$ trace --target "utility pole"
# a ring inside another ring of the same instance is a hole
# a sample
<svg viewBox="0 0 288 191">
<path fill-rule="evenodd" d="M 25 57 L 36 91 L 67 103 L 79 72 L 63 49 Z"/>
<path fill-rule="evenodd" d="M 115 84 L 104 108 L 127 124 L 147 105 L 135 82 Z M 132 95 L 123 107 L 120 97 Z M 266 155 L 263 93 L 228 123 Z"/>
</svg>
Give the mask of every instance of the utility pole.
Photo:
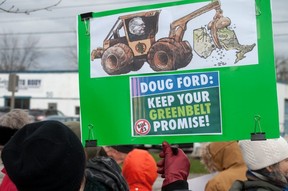
<svg viewBox="0 0 288 191">
<path fill-rule="evenodd" d="M 11 74 L 9 74 L 8 90 L 8 91 L 12 92 L 10 102 L 10 110 L 14 109 L 15 105 L 15 92 L 19 91 L 18 90 L 18 86 L 19 76 L 13 73 Z"/>
</svg>

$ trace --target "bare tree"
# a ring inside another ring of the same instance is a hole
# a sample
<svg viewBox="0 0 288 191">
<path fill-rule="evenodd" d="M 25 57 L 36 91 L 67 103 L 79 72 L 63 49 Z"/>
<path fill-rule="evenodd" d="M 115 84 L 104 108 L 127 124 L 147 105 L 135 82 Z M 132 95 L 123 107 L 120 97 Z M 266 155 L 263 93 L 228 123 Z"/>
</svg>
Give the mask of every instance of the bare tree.
<svg viewBox="0 0 288 191">
<path fill-rule="evenodd" d="M 58 5 L 59 5 L 62 0 L 58 0 L 56 3 L 49 6 L 43 7 L 32 9 L 24 9 L 24 10 L 17 7 L 18 6 L 13 5 L 8 8 L 3 8 L 3 6 L 7 1 L 8 0 L 3 0 L 1 1 L 0 2 L 0 11 L 2 11 L 8 13 L 15 13 L 26 14 L 30 14 L 30 13 L 42 10 L 50 11 L 51 9 L 52 8 Z"/>
<path fill-rule="evenodd" d="M 20 41 L 20 38 L 15 35 L 11 34 L 8 35 L 6 34 L 0 37 L 0 71 L 24 71 L 33 68 L 37 67 L 38 63 L 37 64 L 37 60 L 41 55 L 42 53 L 37 47 L 39 40 L 34 37 L 30 36 L 29 36 L 25 39 L 22 41 Z"/>
<path fill-rule="evenodd" d="M 73 44 L 75 45 L 71 45 L 68 50 L 69 51 L 65 51 L 65 55 L 67 59 L 68 62 L 72 63 L 73 66 L 78 67 L 78 62 L 77 49 L 77 45 Z"/>
<path fill-rule="evenodd" d="M 288 83 L 288 58 L 280 57 L 276 57 L 275 63 L 276 65 L 276 73 L 277 81 L 279 82 Z"/>
<path fill-rule="evenodd" d="M 34 37 L 30 36 L 23 41 L 19 41 L 21 39 L 12 33 L 8 34 L 8 33 L 4 34 L 0 36 L 0 71 L 22 71 L 37 67 L 38 63 L 37 64 L 37 59 L 42 55 L 41 51 L 36 47 L 39 41 L 39 40 Z M 57 2 L 48 6 L 31 9 L 22 9 L 14 5 L 9 5 L 9 8 L 4 8 L 8 0 L 0 0 L 0 11 L 8 13 L 21 14 L 29 14 L 33 12 L 44 10 L 49 11 L 54 7 L 60 4 L 61 0 L 57 0 Z"/>
<path fill-rule="evenodd" d="M 77 36 L 76 31 L 74 31 L 73 38 L 69 39 L 70 46 L 69 46 L 67 50 L 65 50 L 64 54 L 68 62 L 72 64 L 74 66 L 72 67 L 78 68 L 78 63 L 77 46 Z"/>
</svg>

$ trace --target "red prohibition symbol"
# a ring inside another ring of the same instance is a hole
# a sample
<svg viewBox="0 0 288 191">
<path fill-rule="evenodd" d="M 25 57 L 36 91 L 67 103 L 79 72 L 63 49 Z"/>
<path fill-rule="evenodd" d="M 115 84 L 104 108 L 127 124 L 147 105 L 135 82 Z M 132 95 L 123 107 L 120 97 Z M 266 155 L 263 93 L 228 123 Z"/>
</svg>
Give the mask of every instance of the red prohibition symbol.
<svg viewBox="0 0 288 191">
<path fill-rule="evenodd" d="M 149 122 L 145 119 L 140 119 L 136 121 L 134 128 L 137 134 L 144 135 L 148 134 L 150 132 L 151 126 Z"/>
</svg>

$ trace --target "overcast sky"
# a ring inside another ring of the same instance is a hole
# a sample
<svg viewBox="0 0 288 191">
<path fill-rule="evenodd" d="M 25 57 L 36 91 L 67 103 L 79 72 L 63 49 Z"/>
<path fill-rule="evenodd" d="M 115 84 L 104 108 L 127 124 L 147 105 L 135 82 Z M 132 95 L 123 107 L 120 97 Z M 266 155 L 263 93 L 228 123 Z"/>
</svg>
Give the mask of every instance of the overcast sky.
<svg viewBox="0 0 288 191">
<path fill-rule="evenodd" d="M 167 0 L 80 0 L 62 0 L 59 5 L 52 7 L 49 11 L 45 10 L 33 12 L 28 15 L 19 13 L 17 14 L 7 13 L 0 10 L 0 37 L 7 33 L 14 33 L 22 39 L 27 37 L 29 34 L 39 39 L 38 48 L 44 53 L 42 57 L 39 61 L 40 65 L 39 69 L 50 70 L 74 69 L 77 67 L 69 61 L 68 55 L 72 47 L 76 45 L 76 19 L 78 14 L 89 12 L 97 12 L 101 11 L 141 5 L 168 2 Z M 272 0 L 272 7 L 274 38 L 274 45 L 275 55 L 288 57 L 288 12 L 287 14 L 288 4 L 287 0 Z M 6 0 L 6 2 L 0 6 L 0 8 L 10 9 L 14 5 L 13 11 L 16 8 L 23 10 L 37 9 L 55 4 L 60 0 Z"/>
</svg>

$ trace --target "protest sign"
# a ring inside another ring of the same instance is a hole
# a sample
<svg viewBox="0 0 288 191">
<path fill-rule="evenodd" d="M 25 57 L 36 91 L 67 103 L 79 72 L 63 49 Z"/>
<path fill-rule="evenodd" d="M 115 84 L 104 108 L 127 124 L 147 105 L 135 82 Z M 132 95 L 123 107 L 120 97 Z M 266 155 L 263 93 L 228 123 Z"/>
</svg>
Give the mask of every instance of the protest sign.
<svg viewBox="0 0 288 191">
<path fill-rule="evenodd" d="M 81 14 L 78 18 L 79 74 L 82 134 L 83 141 L 90 140 L 96 140 L 98 145 L 125 144 L 159 144 L 164 140 L 173 143 L 200 142 L 248 139 L 254 131 L 255 123 L 255 116 L 261 117 L 261 126 L 267 138 L 279 137 L 279 128 L 272 32 L 271 8 L 269 0 L 261 3 L 257 1 L 244 0 L 232 1 L 227 0 L 217 1 L 206 1 L 186 0 L 143 6 L 139 6 L 94 13 Z"/>
</svg>

